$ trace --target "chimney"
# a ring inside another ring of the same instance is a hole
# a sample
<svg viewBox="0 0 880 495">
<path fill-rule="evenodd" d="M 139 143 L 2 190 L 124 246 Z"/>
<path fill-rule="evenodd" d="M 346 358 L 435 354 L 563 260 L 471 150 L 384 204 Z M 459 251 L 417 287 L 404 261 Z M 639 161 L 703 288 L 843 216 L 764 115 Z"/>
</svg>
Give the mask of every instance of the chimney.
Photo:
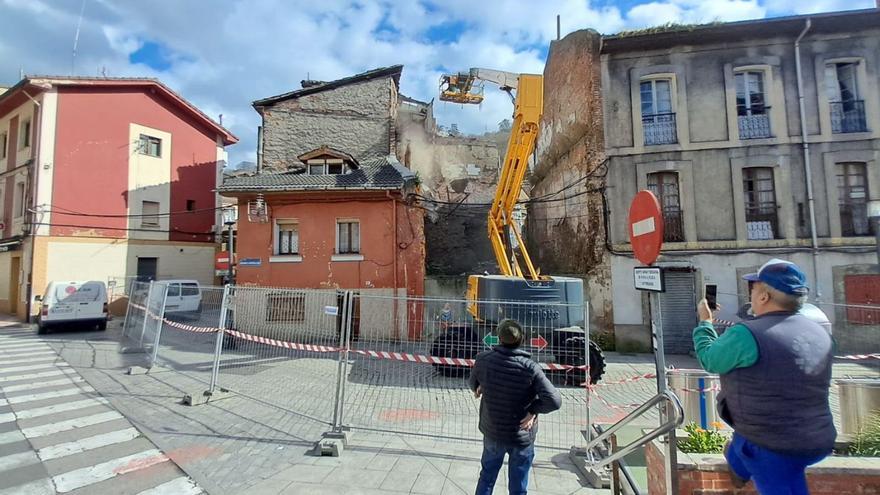
<svg viewBox="0 0 880 495">
<path fill-rule="evenodd" d="M 302 88 L 304 89 L 308 88 L 325 84 L 325 82 L 324 81 L 312 80 L 308 79 L 306 80 L 302 80 L 301 83 Z"/>
</svg>

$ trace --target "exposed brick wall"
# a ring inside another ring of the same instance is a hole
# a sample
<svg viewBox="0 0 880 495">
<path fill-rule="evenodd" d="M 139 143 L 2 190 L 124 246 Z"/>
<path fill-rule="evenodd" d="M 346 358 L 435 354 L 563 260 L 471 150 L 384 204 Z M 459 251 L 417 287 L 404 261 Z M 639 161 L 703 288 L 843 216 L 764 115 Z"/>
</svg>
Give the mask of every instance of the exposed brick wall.
<svg viewBox="0 0 880 495">
<path fill-rule="evenodd" d="M 811 495 L 880 494 L 880 475 L 864 475 L 852 474 L 843 470 L 838 473 L 819 472 L 811 473 L 808 469 L 807 479 Z M 678 477 L 679 495 L 757 495 L 754 485 L 750 483 L 740 490 L 733 486 L 728 471 L 712 471 L 680 470 L 675 473 Z M 646 456 L 648 471 L 648 495 L 665 495 L 666 491 L 663 460 L 665 460 L 656 445 L 652 444 L 646 448 Z"/>
<path fill-rule="evenodd" d="M 601 191 L 605 184 L 600 165 L 604 158 L 599 49 L 600 35 L 593 30 L 582 30 L 570 34 L 561 40 L 552 42 L 544 72 L 544 109 L 537 149 L 537 161 L 532 178 L 531 198 L 537 198 L 555 193 L 575 183 L 562 193 L 554 195 L 552 199 L 568 199 L 531 205 L 527 222 L 527 245 L 544 274 L 569 274 L 586 277 L 594 323 L 605 330 L 612 327 L 610 259 L 605 249 L 604 209 Z"/>
</svg>

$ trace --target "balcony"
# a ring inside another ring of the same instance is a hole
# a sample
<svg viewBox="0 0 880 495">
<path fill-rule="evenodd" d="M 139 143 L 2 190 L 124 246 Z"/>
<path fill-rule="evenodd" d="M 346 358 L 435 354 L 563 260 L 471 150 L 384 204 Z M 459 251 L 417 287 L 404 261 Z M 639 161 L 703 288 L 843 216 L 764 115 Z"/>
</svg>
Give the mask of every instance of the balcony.
<svg viewBox="0 0 880 495">
<path fill-rule="evenodd" d="M 852 100 L 848 101 L 830 102 L 832 133 L 840 133 L 868 132 L 865 109 L 865 104 L 863 100 Z"/>
<path fill-rule="evenodd" d="M 673 144 L 677 143 L 677 135 L 676 128 L 675 113 L 664 113 L 660 114 L 648 114 L 642 116 L 644 133 L 644 141 L 645 145 L 652 145 Z"/>
<path fill-rule="evenodd" d="M 759 209 L 751 210 L 747 207 L 746 216 L 747 240 L 771 240 L 776 238 L 777 226 L 777 216 L 775 211 L 766 209 Z"/>
<path fill-rule="evenodd" d="M 765 113 L 764 114 L 748 115 L 742 115 L 738 116 L 738 126 L 740 139 L 750 139 L 771 138 L 769 114 Z M 770 107 L 765 108 L 769 110 Z"/>
</svg>

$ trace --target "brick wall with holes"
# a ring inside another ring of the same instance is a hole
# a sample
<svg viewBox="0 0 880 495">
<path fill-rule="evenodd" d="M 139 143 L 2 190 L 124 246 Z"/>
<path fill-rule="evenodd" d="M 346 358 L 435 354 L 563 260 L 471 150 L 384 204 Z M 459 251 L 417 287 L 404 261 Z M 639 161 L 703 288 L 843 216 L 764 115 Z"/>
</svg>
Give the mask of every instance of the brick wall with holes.
<svg viewBox="0 0 880 495">
<path fill-rule="evenodd" d="M 808 483 L 810 495 L 880 494 L 880 470 L 872 467 L 872 461 L 859 458 L 844 461 L 845 467 L 836 468 L 830 467 L 812 468 L 808 470 Z M 725 464 L 720 464 L 716 461 L 701 464 L 679 459 L 679 468 L 676 472 L 679 487 L 676 495 L 758 495 L 752 483 L 741 489 L 734 488 Z M 652 442 L 646 449 L 646 457 L 648 472 L 648 495 L 666 495 L 666 488 L 664 470 L 664 456 L 657 444 Z"/>
</svg>

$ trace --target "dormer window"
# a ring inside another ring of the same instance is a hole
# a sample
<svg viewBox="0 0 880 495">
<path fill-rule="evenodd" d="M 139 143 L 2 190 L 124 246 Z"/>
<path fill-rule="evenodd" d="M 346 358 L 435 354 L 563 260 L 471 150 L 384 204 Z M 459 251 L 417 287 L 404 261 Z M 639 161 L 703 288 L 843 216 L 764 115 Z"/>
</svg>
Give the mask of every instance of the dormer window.
<svg viewBox="0 0 880 495">
<path fill-rule="evenodd" d="M 311 159 L 307 161 L 309 175 L 338 175 L 346 173 L 346 166 L 342 159 Z"/>
</svg>

